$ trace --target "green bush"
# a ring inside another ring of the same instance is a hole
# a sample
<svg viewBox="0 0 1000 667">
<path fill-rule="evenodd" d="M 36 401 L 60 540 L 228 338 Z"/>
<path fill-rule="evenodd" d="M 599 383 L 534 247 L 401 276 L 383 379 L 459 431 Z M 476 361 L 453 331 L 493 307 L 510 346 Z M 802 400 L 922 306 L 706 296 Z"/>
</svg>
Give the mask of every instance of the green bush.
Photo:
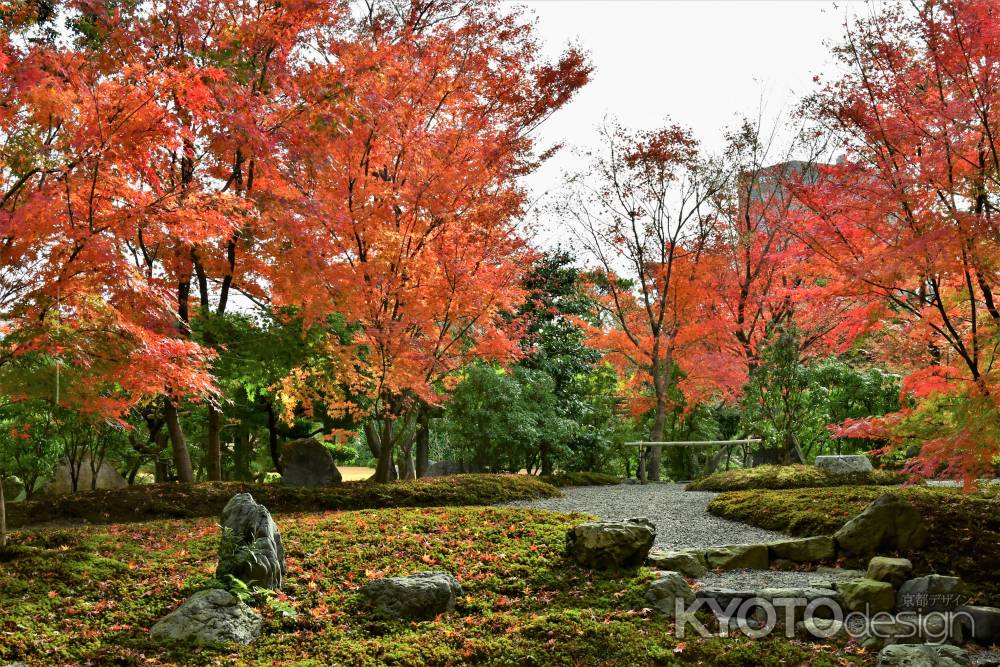
<svg viewBox="0 0 1000 667">
<path fill-rule="evenodd" d="M 543 475 L 538 478 L 543 481 L 554 486 L 560 487 L 615 485 L 621 483 L 621 479 L 613 475 L 591 472 L 558 472 L 551 475 Z"/>
<path fill-rule="evenodd" d="M 711 491 L 718 492 L 754 489 L 787 489 L 840 486 L 875 486 L 898 485 L 906 481 L 907 476 L 898 472 L 877 469 L 870 472 L 837 474 L 809 465 L 794 464 L 796 465 L 769 465 L 718 472 L 691 483 L 685 489 L 691 491 Z"/>
<path fill-rule="evenodd" d="M 185 518 L 220 515 L 227 501 L 236 493 L 249 492 L 273 513 L 408 507 L 483 505 L 558 496 L 560 492 L 552 485 L 532 476 L 484 474 L 429 478 L 380 484 L 364 481 L 353 481 L 327 487 L 290 487 L 279 484 L 253 484 L 237 482 L 207 482 L 190 485 L 174 484 L 143 485 L 120 489 L 79 492 L 8 506 L 8 524 L 12 527 L 69 519 L 80 519 L 99 524 L 141 521 L 163 518 Z"/>
<path fill-rule="evenodd" d="M 991 605 L 1000 602 L 1000 580 L 995 573 L 1000 572 L 1000 500 L 995 486 L 966 494 L 955 488 L 912 486 L 899 488 L 867 486 L 838 487 L 780 490 L 751 490 L 723 493 L 709 502 L 708 511 L 716 516 L 798 536 L 808 536 L 834 533 L 849 520 L 864 510 L 874 500 L 885 493 L 897 495 L 914 504 L 927 523 L 930 537 L 927 545 L 920 552 L 903 554 L 922 572 L 954 573 L 975 584 L 989 596 Z"/>
</svg>

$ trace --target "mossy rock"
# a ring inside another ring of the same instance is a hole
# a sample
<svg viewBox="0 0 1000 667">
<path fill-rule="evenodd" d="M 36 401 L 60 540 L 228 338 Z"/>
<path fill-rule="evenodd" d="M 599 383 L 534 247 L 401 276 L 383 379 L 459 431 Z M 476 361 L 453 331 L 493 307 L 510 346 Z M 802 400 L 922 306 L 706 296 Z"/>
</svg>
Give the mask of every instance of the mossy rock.
<svg viewBox="0 0 1000 667">
<path fill-rule="evenodd" d="M 739 569 L 767 569 L 769 565 L 769 558 L 768 547 L 764 545 L 728 545 L 726 546 L 714 547 L 706 550 L 705 555 L 706 561 L 709 568 L 726 570 Z"/>
<path fill-rule="evenodd" d="M 893 586 L 889 583 L 866 578 L 859 578 L 847 582 L 843 582 L 838 585 L 837 590 L 841 597 L 846 608 L 852 611 L 857 611 L 867 613 L 875 613 L 883 611 L 890 611 L 895 607 L 896 595 Z"/>
</svg>

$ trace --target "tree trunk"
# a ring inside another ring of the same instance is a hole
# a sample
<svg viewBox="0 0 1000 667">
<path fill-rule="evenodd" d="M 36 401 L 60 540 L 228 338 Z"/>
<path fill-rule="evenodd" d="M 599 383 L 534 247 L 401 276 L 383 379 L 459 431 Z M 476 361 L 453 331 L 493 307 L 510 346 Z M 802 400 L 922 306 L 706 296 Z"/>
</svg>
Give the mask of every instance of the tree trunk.
<svg viewBox="0 0 1000 667">
<path fill-rule="evenodd" d="M 426 406 L 420 412 L 416 437 L 416 468 L 415 473 L 418 478 L 424 477 L 429 467 L 429 431 L 430 413 Z"/>
<path fill-rule="evenodd" d="M 252 450 L 249 432 L 241 432 L 236 435 L 234 450 L 234 476 L 237 480 L 246 482 L 252 480 L 251 466 Z"/>
<path fill-rule="evenodd" d="M 0 549 L 5 548 L 7 543 L 6 532 L 6 512 L 4 486 L 4 475 L 0 473 Z"/>
<path fill-rule="evenodd" d="M 268 401 L 267 405 L 268 413 L 268 417 L 269 449 L 273 465 L 279 474 L 283 472 L 283 468 L 280 461 L 280 445 L 277 430 L 277 423 L 276 416 L 274 411 L 273 402 Z"/>
<path fill-rule="evenodd" d="M 385 419 L 382 431 L 378 438 L 376 455 L 377 461 L 376 471 L 372 479 L 376 482 L 384 483 L 394 480 L 397 475 L 393 459 L 393 451 L 394 447 L 393 436 L 393 420 L 389 419 Z"/>
<path fill-rule="evenodd" d="M 407 439 L 407 441 L 401 445 L 401 461 L 399 466 L 400 478 L 406 480 L 411 480 L 416 479 L 416 472 L 412 454 L 413 440 Z"/>
<path fill-rule="evenodd" d="M 541 473 L 543 475 L 551 475 L 553 472 L 553 463 L 551 457 L 551 446 L 547 440 L 542 442 L 540 449 Z"/>
<path fill-rule="evenodd" d="M 650 442 L 662 442 L 664 433 L 666 409 L 666 402 L 665 391 L 662 386 L 662 381 L 658 378 L 654 381 L 656 392 L 656 409 L 654 421 L 650 436 Z M 661 446 L 655 445 L 650 447 L 650 454 L 648 470 L 648 479 L 652 481 L 660 481 L 662 452 Z"/>
<path fill-rule="evenodd" d="M 221 445 L 221 421 L 222 413 L 213 406 L 209 404 L 208 411 L 206 437 L 206 460 L 207 478 L 211 481 L 222 481 Z"/>
<path fill-rule="evenodd" d="M 176 407 L 168 396 L 164 396 L 164 415 L 172 445 L 174 462 L 177 470 L 178 481 L 182 483 L 194 483 L 194 478 L 191 460 L 179 419 Z"/>
</svg>

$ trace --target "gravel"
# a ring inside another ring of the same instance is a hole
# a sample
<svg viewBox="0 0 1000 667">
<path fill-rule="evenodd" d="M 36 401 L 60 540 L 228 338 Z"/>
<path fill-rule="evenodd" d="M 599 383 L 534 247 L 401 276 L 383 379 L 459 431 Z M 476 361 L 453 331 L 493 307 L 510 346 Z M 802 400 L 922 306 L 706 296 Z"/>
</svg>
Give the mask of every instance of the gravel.
<svg viewBox="0 0 1000 667">
<path fill-rule="evenodd" d="M 606 519 L 620 520 L 635 517 L 646 517 L 656 524 L 657 532 L 655 547 L 674 550 L 735 544 L 760 544 L 788 539 L 786 535 L 715 517 L 707 512 L 707 503 L 718 494 L 709 492 L 685 492 L 683 484 L 668 483 L 563 488 L 563 497 L 557 498 L 513 502 L 507 506 L 524 507 L 570 513 L 587 513 Z"/>
<path fill-rule="evenodd" d="M 824 568 L 820 571 L 797 571 L 751 570 L 744 569 L 715 572 L 709 572 L 701 579 L 703 587 L 726 588 L 737 590 L 758 590 L 762 588 L 827 588 L 827 586 L 816 586 L 817 581 L 838 583 L 862 576 L 864 573 L 854 570 Z"/>
</svg>

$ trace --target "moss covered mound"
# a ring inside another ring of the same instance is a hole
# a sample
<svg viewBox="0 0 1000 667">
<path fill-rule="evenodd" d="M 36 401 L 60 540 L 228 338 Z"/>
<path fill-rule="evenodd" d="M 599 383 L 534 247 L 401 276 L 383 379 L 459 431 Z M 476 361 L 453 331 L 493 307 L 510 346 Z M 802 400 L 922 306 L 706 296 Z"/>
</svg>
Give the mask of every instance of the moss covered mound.
<svg viewBox="0 0 1000 667">
<path fill-rule="evenodd" d="M 876 498 L 883 494 L 895 494 L 914 504 L 927 523 L 930 538 L 927 545 L 918 553 L 901 554 L 911 559 L 919 572 L 954 573 L 982 588 L 992 604 L 1000 603 L 1000 501 L 995 486 L 967 494 L 958 489 L 914 486 L 900 488 L 852 486 L 785 490 L 752 490 L 723 493 L 710 502 L 708 509 L 714 515 L 768 529 L 804 536 L 833 533 L 862 511 Z"/>
<path fill-rule="evenodd" d="M 53 521 L 78 520 L 101 524 L 141 521 L 163 518 L 188 518 L 220 515 L 225 503 L 236 493 L 248 492 L 274 514 L 292 512 L 435 506 L 484 505 L 559 496 L 558 488 L 535 477 L 520 475 L 496 475 L 483 474 L 429 478 L 380 484 L 364 481 L 346 482 L 337 486 L 304 488 L 284 486 L 280 484 L 248 484 L 237 482 L 208 482 L 191 485 L 173 484 L 143 485 L 120 489 L 77 492 L 8 506 L 8 525 L 17 527 Z"/>
<path fill-rule="evenodd" d="M 769 465 L 718 472 L 693 482 L 687 486 L 685 490 L 722 492 L 755 489 L 790 489 L 820 487 L 872 485 L 876 486 L 901 484 L 907 479 L 906 475 L 897 472 L 877 469 L 869 472 L 859 473 L 835 474 L 823 469 L 808 465 L 795 464 L 786 466 L 776 465 Z"/>
<path fill-rule="evenodd" d="M 560 472 L 549 475 L 543 475 L 539 478 L 548 483 L 558 487 L 599 486 L 620 484 L 622 482 L 621 478 L 615 476 L 602 473 L 588 472 Z"/>
<path fill-rule="evenodd" d="M 149 639 L 149 627 L 196 591 L 212 585 L 218 532 L 214 517 L 15 533 L 19 547 L 0 562 L 0 663 L 125 665 L 176 664 L 411 666 L 464 665 L 711 665 L 715 667 L 874 664 L 874 659 L 851 647 L 786 640 L 780 633 L 760 641 L 743 636 L 675 639 L 672 623 L 646 609 L 644 591 L 654 576 L 650 569 L 596 572 L 571 564 L 562 555 L 566 530 L 584 517 L 521 509 L 486 507 L 392 509 L 284 515 L 277 517 L 288 559 L 288 574 L 281 595 L 255 600 L 266 621 L 262 637 L 246 648 L 213 649 L 159 646 Z M 364 612 L 357 589 L 369 579 L 410 573 L 439 568 L 455 574 L 466 591 L 454 611 L 428 622 L 379 622 Z"/>
</svg>

